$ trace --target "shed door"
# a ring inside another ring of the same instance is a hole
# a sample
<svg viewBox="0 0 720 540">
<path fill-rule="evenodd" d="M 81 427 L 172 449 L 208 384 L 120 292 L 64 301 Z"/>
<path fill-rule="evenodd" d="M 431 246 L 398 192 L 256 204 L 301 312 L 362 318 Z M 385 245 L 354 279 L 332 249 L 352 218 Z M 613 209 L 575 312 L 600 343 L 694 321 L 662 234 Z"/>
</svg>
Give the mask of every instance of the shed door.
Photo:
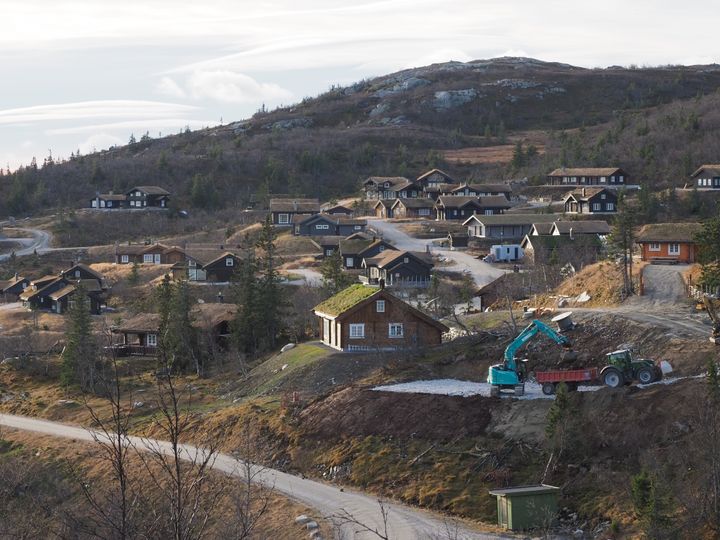
<svg viewBox="0 0 720 540">
<path fill-rule="evenodd" d="M 509 528 L 508 517 L 508 501 L 507 497 L 498 497 L 498 524 L 503 527 Z"/>
<path fill-rule="evenodd" d="M 154 263 L 156 264 L 160 264 L 161 262 L 161 255 L 159 254 L 154 254 Z"/>
</svg>

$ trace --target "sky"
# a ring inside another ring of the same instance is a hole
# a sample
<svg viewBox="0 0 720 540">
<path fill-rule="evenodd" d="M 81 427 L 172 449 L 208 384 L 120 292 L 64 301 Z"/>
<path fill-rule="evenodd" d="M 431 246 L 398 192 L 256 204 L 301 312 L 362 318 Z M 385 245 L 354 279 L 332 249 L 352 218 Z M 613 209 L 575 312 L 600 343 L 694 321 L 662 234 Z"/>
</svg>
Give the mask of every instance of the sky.
<svg viewBox="0 0 720 540">
<path fill-rule="evenodd" d="M 588 67 L 616 65 L 707 64 L 720 61 L 720 42 L 711 30 L 720 22 L 720 12 L 714 2 L 699 0 L 680 2 L 661 0 L 543 0 L 276 0 L 266 1 L 230 0 L 72 0 L 0 0 L 0 167 L 14 169 L 36 157 L 40 164 L 47 155 L 66 158 L 78 150 L 85 154 L 127 142 L 131 134 L 155 137 L 248 118 L 262 106 L 288 105 L 327 90 L 332 86 L 435 62 L 476 60 L 501 56 L 524 56 Z"/>
</svg>

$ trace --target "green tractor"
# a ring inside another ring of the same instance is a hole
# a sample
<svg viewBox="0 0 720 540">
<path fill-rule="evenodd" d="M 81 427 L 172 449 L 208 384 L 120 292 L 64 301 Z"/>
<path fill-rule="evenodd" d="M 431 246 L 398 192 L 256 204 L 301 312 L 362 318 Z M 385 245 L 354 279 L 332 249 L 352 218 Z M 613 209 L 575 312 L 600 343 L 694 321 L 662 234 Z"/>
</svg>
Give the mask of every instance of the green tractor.
<svg viewBox="0 0 720 540">
<path fill-rule="evenodd" d="M 651 360 L 643 359 L 634 359 L 630 349 L 620 349 L 607 354 L 607 364 L 601 371 L 600 378 L 605 385 L 612 388 L 615 388 L 635 382 L 642 384 L 647 384 L 661 380 L 663 377 L 663 371 L 660 366 Z"/>
</svg>

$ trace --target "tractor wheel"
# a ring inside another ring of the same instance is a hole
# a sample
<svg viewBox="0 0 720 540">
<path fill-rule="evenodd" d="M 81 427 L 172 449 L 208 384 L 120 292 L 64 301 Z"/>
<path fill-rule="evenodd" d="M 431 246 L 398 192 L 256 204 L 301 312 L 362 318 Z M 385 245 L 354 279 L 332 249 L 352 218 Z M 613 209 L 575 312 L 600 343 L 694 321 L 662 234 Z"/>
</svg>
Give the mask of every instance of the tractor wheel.
<svg viewBox="0 0 720 540">
<path fill-rule="evenodd" d="M 500 387 L 495 385 L 494 384 L 491 388 L 490 395 L 492 397 L 499 397 L 500 395 Z"/>
<path fill-rule="evenodd" d="M 623 376 L 621 372 L 614 368 L 610 368 L 605 371 L 602 375 L 603 383 L 607 386 L 611 388 L 617 388 L 623 385 L 625 381 Z"/>
<path fill-rule="evenodd" d="M 656 377 L 655 370 L 651 368 L 646 367 L 640 368 L 637 372 L 637 380 L 642 384 L 649 384 L 655 381 Z"/>
<path fill-rule="evenodd" d="M 547 382 L 542 384 L 542 390 L 543 394 L 547 395 L 551 395 L 555 394 L 555 386 L 553 383 Z"/>
</svg>

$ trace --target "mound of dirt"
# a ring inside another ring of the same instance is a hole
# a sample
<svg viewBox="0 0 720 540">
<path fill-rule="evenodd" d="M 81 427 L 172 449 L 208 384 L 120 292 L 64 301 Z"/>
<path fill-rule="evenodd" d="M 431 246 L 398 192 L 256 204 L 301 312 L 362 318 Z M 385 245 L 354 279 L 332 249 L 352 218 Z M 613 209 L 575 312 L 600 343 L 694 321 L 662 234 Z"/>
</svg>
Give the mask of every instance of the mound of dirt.
<svg viewBox="0 0 720 540">
<path fill-rule="evenodd" d="M 305 435 L 321 439 L 332 439 L 341 436 L 364 436 L 375 435 L 401 437 L 415 437 L 427 439 L 446 440 L 456 437 L 469 437 L 483 434 L 491 418 L 490 399 L 478 396 L 468 398 L 418 394 L 402 394 L 350 387 L 333 394 L 328 397 L 305 408 L 300 415 L 301 428 Z"/>
</svg>

